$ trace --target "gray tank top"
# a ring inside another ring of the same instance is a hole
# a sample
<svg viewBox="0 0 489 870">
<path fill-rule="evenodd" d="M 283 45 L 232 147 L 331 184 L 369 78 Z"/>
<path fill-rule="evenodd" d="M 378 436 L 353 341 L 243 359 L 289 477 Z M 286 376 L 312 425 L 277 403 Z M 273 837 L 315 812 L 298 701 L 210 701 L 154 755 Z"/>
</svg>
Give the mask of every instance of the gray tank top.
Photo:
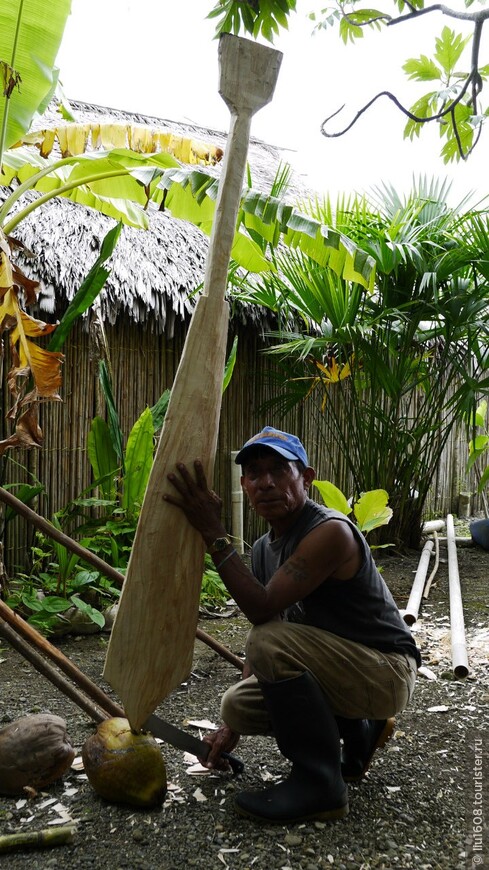
<svg viewBox="0 0 489 870">
<path fill-rule="evenodd" d="M 358 572 L 351 580 L 343 581 L 328 579 L 307 596 L 287 611 L 285 618 L 291 621 L 300 621 L 383 652 L 396 652 L 412 656 L 420 666 L 421 657 L 410 631 L 402 618 L 391 594 L 376 566 L 370 549 L 364 537 L 353 523 L 343 514 L 307 499 L 304 508 L 293 527 L 280 538 L 273 540 L 269 532 L 256 541 L 252 550 L 252 570 L 255 577 L 265 586 L 277 569 L 291 556 L 302 539 L 317 526 L 332 519 L 339 520 L 348 524 L 362 550 L 362 564 Z"/>
</svg>

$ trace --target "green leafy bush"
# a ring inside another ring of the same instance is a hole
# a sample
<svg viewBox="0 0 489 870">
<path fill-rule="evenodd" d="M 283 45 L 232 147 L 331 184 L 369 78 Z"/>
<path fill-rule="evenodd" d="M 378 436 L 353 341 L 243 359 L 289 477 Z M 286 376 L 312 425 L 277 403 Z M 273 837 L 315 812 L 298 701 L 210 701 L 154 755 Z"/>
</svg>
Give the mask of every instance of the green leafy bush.
<svg viewBox="0 0 489 870">
<path fill-rule="evenodd" d="M 380 526 L 388 524 L 392 516 L 393 512 L 391 508 L 387 506 L 388 498 L 388 493 L 382 489 L 372 490 L 362 494 L 360 498 L 352 505 L 338 487 L 329 481 L 314 480 L 313 484 L 318 490 L 325 505 L 348 516 L 353 512 L 358 528 L 365 534 Z"/>
</svg>

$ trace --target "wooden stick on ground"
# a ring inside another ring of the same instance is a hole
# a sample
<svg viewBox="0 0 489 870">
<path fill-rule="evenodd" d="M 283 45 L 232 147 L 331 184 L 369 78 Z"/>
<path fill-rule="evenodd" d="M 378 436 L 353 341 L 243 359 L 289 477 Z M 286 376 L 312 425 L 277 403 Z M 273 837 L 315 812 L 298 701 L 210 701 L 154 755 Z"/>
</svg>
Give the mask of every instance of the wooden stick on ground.
<svg viewBox="0 0 489 870">
<path fill-rule="evenodd" d="M 67 535 L 59 530 L 46 520 L 18 499 L 10 492 L 0 487 L 0 501 L 11 507 L 44 534 L 66 547 L 71 552 L 75 553 L 121 587 L 124 581 L 124 576 L 110 565 Z M 195 634 L 196 638 L 204 643 L 239 670 L 243 671 L 243 661 L 237 656 L 201 629 L 197 628 Z"/>
<path fill-rule="evenodd" d="M 43 658 L 41 654 L 31 647 L 29 643 L 23 638 L 4 620 L 0 618 L 0 635 L 44 676 L 64 694 L 68 697 L 94 721 L 98 723 L 112 716 L 124 716 L 124 712 L 113 703 L 109 697 L 105 696 L 103 706 L 99 704 L 98 697 L 96 702 L 97 706 Z M 90 682 L 87 677 L 79 672 L 73 664 L 73 671 L 82 676 L 85 685 Z M 99 692 L 98 687 L 94 686 Z"/>
<path fill-rule="evenodd" d="M 98 686 L 94 683 L 68 658 L 58 649 L 9 607 L 4 601 L 0 601 L 0 618 L 1 634 L 42 673 L 50 679 L 50 673 L 60 675 L 46 664 L 40 655 L 36 657 L 35 653 L 32 647 L 36 648 L 53 662 L 90 698 L 110 716 L 124 716 L 124 711 Z M 100 715 L 92 715 L 92 710 L 86 709 L 89 715 L 97 722 L 101 721 Z M 40 659 L 40 667 L 37 666 L 36 659 Z M 71 699 L 78 703 L 76 696 Z M 40 670 L 43 664 L 45 670 Z M 59 686 L 63 692 L 63 687 Z"/>
</svg>

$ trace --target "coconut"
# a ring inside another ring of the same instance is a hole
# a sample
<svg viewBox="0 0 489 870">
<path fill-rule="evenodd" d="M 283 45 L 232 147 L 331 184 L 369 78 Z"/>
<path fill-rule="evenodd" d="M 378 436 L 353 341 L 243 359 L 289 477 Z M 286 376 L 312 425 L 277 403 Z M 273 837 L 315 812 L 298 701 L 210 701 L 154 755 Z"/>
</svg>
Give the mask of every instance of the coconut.
<svg viewBox="0 0 489 870">
<path fill-rule="evenodd" d="M 96 732 L 85 741 L 82 750 L 82 756 L 85 772 L 91 785 L 98 795 L 111 802 L 127 804 L 138 807 L 154 807 L 162 804 L 167 790 L 166 766 L 158 744 L 152 735 L 144 732 L 139 733 L 133 732 L 127 719 L 120 717 L 103 720 L 98 726 Z"/>
<path fill-rule="evenodd" d="M 23 716 L 0 729 L 0 794 L 9 795 L 21 794 L 26 787 L 36 789 L 44 787 L 60 778 L 68 769 L 75 756 L 75 752 L 66 731 L 66 722 L 60 717 L 52 714 L 43 713 Z"/>
</svg>

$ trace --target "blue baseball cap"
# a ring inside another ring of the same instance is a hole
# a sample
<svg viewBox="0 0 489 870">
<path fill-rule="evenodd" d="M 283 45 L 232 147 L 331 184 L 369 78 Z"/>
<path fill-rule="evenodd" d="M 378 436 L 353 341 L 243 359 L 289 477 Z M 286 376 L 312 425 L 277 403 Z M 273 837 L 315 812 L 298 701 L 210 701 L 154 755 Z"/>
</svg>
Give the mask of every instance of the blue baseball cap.
<svg viewBox="0 0 489 870">
<path fill-rule="evenodd" d="M 292 461 L 300 461 L 307 467 L 309 464 L 307 455 L 303 445 L 297 436 L 281 431 L 271 427 L 265 427 L 262 431 L 251 438 L 246 442 L 236 456 L 235 463 L 242 465 L 249 453 L 254 448 L 263 446 L 271 449 L 285 458 Z"/>
</svg>

